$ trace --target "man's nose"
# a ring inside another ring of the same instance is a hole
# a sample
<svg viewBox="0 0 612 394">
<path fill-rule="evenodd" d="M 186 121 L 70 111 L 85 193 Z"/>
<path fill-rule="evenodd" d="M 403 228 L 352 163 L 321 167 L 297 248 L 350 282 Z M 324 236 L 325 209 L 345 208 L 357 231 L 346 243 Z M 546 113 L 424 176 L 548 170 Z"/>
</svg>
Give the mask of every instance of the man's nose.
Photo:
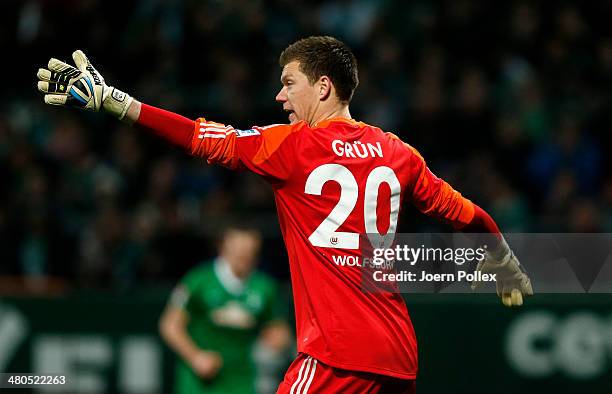
<svg viewBox="0 0 612 394">
<path fill-rule="evenodd" d="M 279 102 L 283 103 L 287 101 L 287 98 L 285 92 L 285 88 L 283 87 L 276 96 L 275 99 L 278 103 Z"/>
</svg>

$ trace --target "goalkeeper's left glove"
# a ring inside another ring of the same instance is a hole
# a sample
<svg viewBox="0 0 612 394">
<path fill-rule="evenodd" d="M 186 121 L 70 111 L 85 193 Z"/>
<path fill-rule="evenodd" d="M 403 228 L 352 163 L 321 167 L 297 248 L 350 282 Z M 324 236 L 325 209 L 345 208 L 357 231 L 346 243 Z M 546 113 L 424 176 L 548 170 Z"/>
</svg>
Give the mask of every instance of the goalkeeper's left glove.
<svg viewBox="0 0 612 394">
<path fill-rule="evenodd" d="M 103 110 L 120 119 L 124 118 L 130 105 L 133 101 L 132 97 L 114 87 L 106 85 L 103 77 L 91 64 L 85 55 L 81 50 L 76 50 L 72 56 L 77 68 L 54 58 L 49 59 L 48 69 L 40 68 L 37 74 L 39 80 L 38 89 L 45 94 L 44 100 L 47 104 L 73 107 L 97 112 Z"/>
<path fill-rule="evenodd" d="M 514 306 L 519 306 L 523 304 L 523 297 L 533 295 L 533 289 L 529 278 L 503 237 L 500 244 L 494 251 L 487 251 L 484 258 L 477 265 L 476 270 L 486 274 L 496 274 L 496 285 L 497 295 L 501 298 L 504 305 L 509 307 Z M 471 288 L 474 290 L 483 282 L 477 281 L 473 281 Z"/>
</svg>

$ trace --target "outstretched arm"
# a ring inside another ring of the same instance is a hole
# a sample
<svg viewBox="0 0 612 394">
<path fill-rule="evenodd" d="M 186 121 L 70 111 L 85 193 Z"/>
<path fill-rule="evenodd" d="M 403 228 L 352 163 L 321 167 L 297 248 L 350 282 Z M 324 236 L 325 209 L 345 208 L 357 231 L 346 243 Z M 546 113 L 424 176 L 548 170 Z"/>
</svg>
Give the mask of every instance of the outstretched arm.
<svg viewBox="0 0 612 394">
<path fill-rule="evenodd" d="M 50 59 L 46 68 L 40 68 L 38 72 L 38 90 L 44 93 L 45 104 L 70 107 L 95 112 L 105 112 L 128 124 L 145 129 L 184 149 L 193 155 L 205 158 L 211 163 L 215 162 L 230 167 L 239 167 L 235 154 L 235 135 L 223 133 L 225 138 L 193 138 L 196 131 L 201 128 L 201 122 L 195 121 L 174 113 L 139 102 L 129 95 L 107 84 L 101 74 L 95 69 L 82 51 L 78 50 L 72 54 L 76 67 L 54 58 Z"/>
<path fill-rule="evenodd" d="M 202 118 L 192 120 L 177 114 L 139 102 L 129 95 L 107 84 L 102 76 L 92 65 L 82 51 L 78 50 L 73 53 L 75 67 L 56 59 L 51 59 L 46 68 L 38 69 L 38 89 L 44 93 L 45 104 L 70 107 L 97 112 L 106 112 L 128 124 L 145 129 L 184 149 L 190 154 L 207 160 L 209 164 L 216 163 L 232 169 L 240 169 L 245 168 L 265 177 L 272 182 L 284 181 L 291 172 L 293 160 L 289 160 L 294 144 L 284 144 L 296 129 L 288 125 L 274 125 L 263 127 L 254 126 L 248 130 L 238 130 L 229 125 L 225 125 Z"/>
<path fill-rule="evenodd" d="M 196 122 L 178 114 L 152 106 L 134 100 L 126 115 L 126 122 L 140 128 L 147 130 L 188 151 L 190 151 L 191 144 Z"/>
</svg>

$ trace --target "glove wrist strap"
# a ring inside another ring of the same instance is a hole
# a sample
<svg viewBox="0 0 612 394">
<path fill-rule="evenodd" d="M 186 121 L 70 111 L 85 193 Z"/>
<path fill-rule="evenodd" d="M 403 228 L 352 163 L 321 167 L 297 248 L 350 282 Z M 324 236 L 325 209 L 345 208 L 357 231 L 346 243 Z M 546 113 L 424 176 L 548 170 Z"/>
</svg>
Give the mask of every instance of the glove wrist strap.
<svg viewBox="0 0 612 394">
<path fill-rule="evenodd" d="M 104 111 L 112 115 L 120 120 L 123 120 L 130 106 L 133 101 L 133 97 L 113 87 L 108 87 L 109 92 L 103 100 L 102 107 Z"/>
<path fill-rule="evenodd" d="M 490 254 L 493 259 L 498 262 L 501 263 L 505 262 L 509 257 L 512 253 L 506 241 L 502 235 L 502 237 L 499 244 L 495 249 L 490 251 Z"/>
</svg>

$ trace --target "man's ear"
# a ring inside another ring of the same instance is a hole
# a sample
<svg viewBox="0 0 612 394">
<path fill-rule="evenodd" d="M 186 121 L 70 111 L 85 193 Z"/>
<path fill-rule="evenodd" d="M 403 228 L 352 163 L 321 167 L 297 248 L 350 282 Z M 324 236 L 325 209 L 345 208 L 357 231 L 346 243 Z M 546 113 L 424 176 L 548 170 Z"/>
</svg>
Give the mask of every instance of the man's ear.
<svg viewBox="0 0 612 394">
<path fill-rule="evenodd" d="M 329 77 L 325 76 L 321 76 L 318 82 L 319 92 L 318 91 L 319 99 L 322 101 L 326 100 L 331 94 L 333 85 L 332 82 Z"/>
</svg>

